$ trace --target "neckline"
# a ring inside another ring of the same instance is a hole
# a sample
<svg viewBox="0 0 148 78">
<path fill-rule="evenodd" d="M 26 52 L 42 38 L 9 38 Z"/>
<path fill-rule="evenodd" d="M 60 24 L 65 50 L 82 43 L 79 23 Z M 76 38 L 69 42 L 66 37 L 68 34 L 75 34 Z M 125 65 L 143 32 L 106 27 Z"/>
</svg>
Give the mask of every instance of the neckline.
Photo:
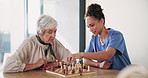
<svg viewBox="0 0 148 78">
<path fill-rule="evenodd" d="M 99 36 L 98 37 L 101 44 L 102 45 L 106 44 L 108 38 L 109 38 L 111 30 L 113 30 L 111 28 L 107 28 L 108 31 L 109 29 L 108 36 L 106 38 L 104 43 L 103 44 Z"/>
<path fill-rule="evenodd" d="M 46 43 L 42 41 L 38 35 L 36 35 L 37 40 L 42 44 L 45 45 L 52 45 L 50 43 Z"/>
</svg>

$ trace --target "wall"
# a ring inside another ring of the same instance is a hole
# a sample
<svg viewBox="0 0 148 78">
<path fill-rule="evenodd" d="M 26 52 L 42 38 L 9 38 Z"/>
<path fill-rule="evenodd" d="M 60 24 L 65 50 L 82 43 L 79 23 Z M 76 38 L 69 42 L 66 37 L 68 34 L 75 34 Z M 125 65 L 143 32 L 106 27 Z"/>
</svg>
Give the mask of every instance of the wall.
<svg viewBox="0 0 148 78">
<path fill-rule="evenodd" d="M 58 30 L 56 38 L 60 40 L 61 44 L 62 42 L 64 46 L 74 53 L 79 51 L 79 0 L 45 0 L 44 3 L 44 14 L 46 14 L 50 15 L 56 19 L 58 23 Z"/>
<path fill-rule="evenodd" d="M 86 0 L 87 4 L 88 5 L 92 3 L 97 3 L 101 5 L 104 10 L 103 11 L 105 15 L 106 21 L 105 27 L 110 27 L 117 30 L 121 31 L 123 33 L 126 43 L 129 55 L 130 55 L 131 60 L 133 64 L 140 64 L 148 66 L 148 61 L 145 59 L 148 59 L 147 57 L 148 53 L 147 51 L 148 41 L 148 34 L 147 36 L 148 30 L 147 32 L 148 24 L 148 1 L 146 0 L 92 0 Z M 86 38 L 87 38 L 86 42 L 88 45 L 88 42 L 90 38 L 91 32 L 90 34 L 87 28 L 87 34 Z"/>
</svg>

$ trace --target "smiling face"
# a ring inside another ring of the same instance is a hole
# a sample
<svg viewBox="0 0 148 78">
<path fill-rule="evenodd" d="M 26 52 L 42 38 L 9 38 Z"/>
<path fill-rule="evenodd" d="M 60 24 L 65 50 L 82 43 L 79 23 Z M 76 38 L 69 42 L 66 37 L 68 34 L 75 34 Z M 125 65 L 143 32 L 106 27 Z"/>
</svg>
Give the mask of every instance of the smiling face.
<svg viewBox="0 0 148 78">
<path fill-rule="evenodd" d="M 86 22 L 87 26 L 90 30 L 90 32 L 94 33 L 92 34 L 96 36 L 97 35 L 101 33 L 103 28 L 104 28 L 104 19 L 101 19 L 100 21 L 95 18 L 91 16 L 87 16 L 86 18 Z"/>
<path fill-rule="evenodd" d="M 46 43 L 53 43 L 51 42 L 55 39 L 57 28 L 56 27 L 49 29 L 45 30 L 43 35 L 41 36 L 40 36 L 42 41 L 44 41 Z"/>
</svg>

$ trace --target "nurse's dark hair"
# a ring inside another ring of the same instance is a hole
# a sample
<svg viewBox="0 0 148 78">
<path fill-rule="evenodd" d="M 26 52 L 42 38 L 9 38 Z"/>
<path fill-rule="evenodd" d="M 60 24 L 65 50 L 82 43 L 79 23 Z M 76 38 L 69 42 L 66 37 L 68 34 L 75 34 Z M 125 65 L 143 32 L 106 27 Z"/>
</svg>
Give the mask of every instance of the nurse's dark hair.
<svg viewBox="0 0 148 78">
<path fill-rule="evenodd" d="M 90 4 L 92 5 L 88 6 L 87 11 L 84 18 L 89 17 L 87 16 L 91 16 L 95 18 L 100 21 L 103 17 L 104 21 L 105 24 L 105 17 L 102 11 L 103 11 L 103 10 L 99 4 Z"/>
</svg>

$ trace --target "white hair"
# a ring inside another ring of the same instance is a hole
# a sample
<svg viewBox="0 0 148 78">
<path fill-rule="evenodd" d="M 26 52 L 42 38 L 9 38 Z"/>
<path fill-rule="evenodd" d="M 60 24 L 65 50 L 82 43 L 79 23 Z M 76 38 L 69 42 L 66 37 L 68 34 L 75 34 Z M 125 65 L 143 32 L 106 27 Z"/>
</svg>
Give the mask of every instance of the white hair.
<svg viewBox="0 0 148 78">
<path fill-rule="evenodd" d="M 57 27 L 57 21 L 53 18 L 51 16 L 45 15 L 43 15 L 39 17 L 37 24 L 37 34 L 39 35 L 43 35 L 44 31 L 51 28 Z"/>
</svg>

